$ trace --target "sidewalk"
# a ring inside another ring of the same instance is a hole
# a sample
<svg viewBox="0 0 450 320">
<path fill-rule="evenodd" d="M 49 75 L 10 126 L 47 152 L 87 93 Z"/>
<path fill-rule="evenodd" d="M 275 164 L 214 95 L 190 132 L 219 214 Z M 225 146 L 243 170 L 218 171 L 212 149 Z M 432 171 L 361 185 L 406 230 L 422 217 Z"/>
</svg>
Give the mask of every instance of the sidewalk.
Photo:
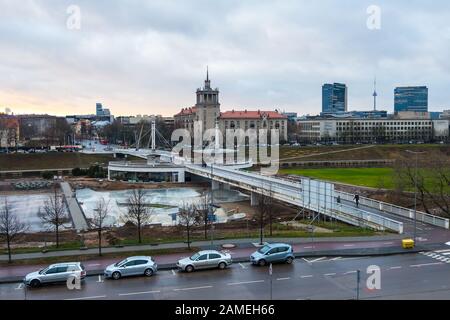
<svg viewBox="0 0 450 320">
<path fill-rule="evenodd" d="M 265 242 L 284 242 L 292 244 L 298 244 L 325 243 L 329 242 L 336 243 L 364 243 L 369 242 L 399 240 L 404 238 L 404 236 L 398 235 L 389 235 L 387 236 L 361 237 L 346 237 L 338 238 L 328 237 L 316 238 L 312 241 L 312 237 L 304 238 L 265 238 Z M 50 251 L 46 253 L 41 252 L 17 254 L 13 254 L 12 259 L 15 260 L 34 259 L 50 257 L 59 257 L 89 255 L 94 255 L 98 254 L 98 248 L 92 248 L 85 250 L 72 250 Z M 181 242 L 176 243 L 166 243 L 154 245 L 137 245 L 121 247 L 106 247 L 102 248 L 102 253 L 116 253 L 138 251 L 142 251 L 166 249 L 171 249 L 186 248 L 188 244 Z M 212 241 L 214 247 L 232 243 L 242 248 L 246 247 L 250 247 L 254 248 L 254 243 L 258 243 L 260 239 L 254 238 L 256 239 L 238 239 L 216 240 Z M 211 240 L 207 241 L 196 241 L 191 243 L 191 247 L 196 247 L 204 249 L 211 249 Z M 8 255 L 0 255 L 0 261 L 8 261 Z"/>
</svg>

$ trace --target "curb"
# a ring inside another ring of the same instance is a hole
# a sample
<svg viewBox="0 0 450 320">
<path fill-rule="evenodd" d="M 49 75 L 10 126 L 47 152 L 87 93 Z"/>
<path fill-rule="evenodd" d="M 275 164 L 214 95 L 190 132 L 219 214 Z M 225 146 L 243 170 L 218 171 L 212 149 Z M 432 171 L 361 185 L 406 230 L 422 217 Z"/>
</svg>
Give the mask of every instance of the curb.
<svg viewBox="0 0 450 320">
<path fill-rule="evenodd" d="M 420 247 L 415 247 L 417 248 L 407 250 L 403 249 L 400 250 L 396 248 L 392 250 L 387 250 L 384 247 L 381 251 L 379 248 L 357 249 L 334 250 L 297 253 L 293 255 L 297 258 L 320 257 L 324 256 L 333 257 L 359 257 L 382 256 L 389 256 L 405 254 L 412 254 L 421 252 L 426 250 L 430 250 L 430 248 Z M 0 284 L 21 283 L 24 277 L 14 276 L 16 277 L 10 277 L 0 278 Z M 175 262 L 170 264 L 164 264 L 158 265 L 158 270 L 168 270 L 177 269 Z M 93 270 L 87 271 L 87 277 L 103 275 L 104 271 L 103 269 L 101 270 Z M 241 263 L 250 262 L 249 257 L 238 257 L 233 259 L 233 263 Z"/>
</svg>

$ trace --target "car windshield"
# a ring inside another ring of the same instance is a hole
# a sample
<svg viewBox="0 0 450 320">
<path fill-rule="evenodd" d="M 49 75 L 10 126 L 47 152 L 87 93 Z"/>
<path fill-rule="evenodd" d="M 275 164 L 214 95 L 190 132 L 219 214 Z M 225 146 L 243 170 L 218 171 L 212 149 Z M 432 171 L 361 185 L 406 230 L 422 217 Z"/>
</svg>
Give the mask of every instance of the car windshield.
<svg viewBox="0 0 450 320">
<path fill-rule="evenodd" d="M 43 274 L 49 269 L 47 268 L 43 269 L 42 268 L 39 272 L 39 274 Z"/>
<path fill-rule="evenodd" d="M 116 267 L 125 263 L 129 260 L 125 259 L 115 264 L 114 266 L 116 266 Z"/>
<path fill-rule="evenodd" d="M 258 252 L 262 254 L 266 254 L 271 248 L 270 247 L 266 245 L 266 246 L 263 247 L 258 250 Z"/>
<path fill-rule="evenodd" d="M 201 254 L 197 253 L 195 254 L 189 258 L 194 261 L 200 256 L 200 255 Z"/>
</svg>

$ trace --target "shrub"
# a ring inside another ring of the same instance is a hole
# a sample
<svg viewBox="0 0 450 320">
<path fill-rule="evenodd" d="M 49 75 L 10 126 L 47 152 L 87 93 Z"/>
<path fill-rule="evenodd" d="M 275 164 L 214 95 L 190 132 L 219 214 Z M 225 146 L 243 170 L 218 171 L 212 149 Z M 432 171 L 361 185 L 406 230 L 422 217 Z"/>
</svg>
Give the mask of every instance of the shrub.
<svg viewBox="0 0 450 320">
<path fill-rule="evenodd" d="M 57 174 L 54 172 L 47 171 L 42 173 L 42 178 L 48 180 L 54 179 L 52 178 Z"/>
</svg>

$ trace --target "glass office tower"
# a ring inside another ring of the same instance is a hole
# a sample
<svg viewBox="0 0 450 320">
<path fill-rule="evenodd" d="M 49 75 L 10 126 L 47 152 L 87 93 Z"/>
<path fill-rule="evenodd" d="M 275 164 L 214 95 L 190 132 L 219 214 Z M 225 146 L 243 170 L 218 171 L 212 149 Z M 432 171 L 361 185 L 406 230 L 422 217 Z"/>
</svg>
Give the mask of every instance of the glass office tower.
<svg viewBox="0 0 450 320">
<path fill-rule="evenodd" d="M 415 87 L 399 87 L 395 88 L 394 94 L 395 98 L 394 105 L 394 111 L 397 112 L 405 111 L 422 112 L 428 112 L 428 88 L 425 86 L 417 86 Z"/>
<path fill-rule="evenodd" d="M 326 113 L 347 112 L 347 87 L 345 84 L 335 83 L 333 84 L 324 84 L 322 88 L 322 112 Z"/>
</svg>

